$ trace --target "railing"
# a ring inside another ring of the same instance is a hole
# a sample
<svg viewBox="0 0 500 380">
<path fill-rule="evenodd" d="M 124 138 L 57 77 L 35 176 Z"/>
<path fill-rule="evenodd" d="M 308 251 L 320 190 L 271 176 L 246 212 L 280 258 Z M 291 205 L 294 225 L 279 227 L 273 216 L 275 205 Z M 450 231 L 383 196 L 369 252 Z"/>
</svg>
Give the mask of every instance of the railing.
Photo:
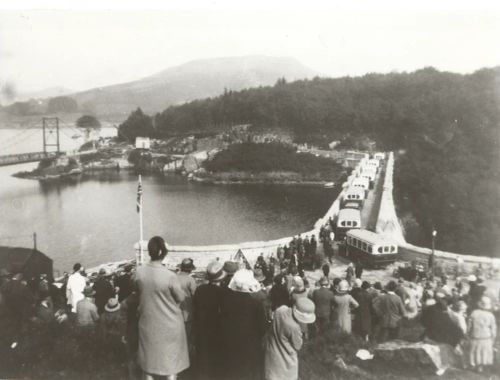
<svg viewBox="0 0 500 380">
<path fill-rule="evenodd" d="M 57 152 L 31 152 L 29 153 L 25 153 L 6 155 L 0 156 L 0 166 L 4 166 L 39 161 L 45 158 L 57 156 Z"/>
</svg>

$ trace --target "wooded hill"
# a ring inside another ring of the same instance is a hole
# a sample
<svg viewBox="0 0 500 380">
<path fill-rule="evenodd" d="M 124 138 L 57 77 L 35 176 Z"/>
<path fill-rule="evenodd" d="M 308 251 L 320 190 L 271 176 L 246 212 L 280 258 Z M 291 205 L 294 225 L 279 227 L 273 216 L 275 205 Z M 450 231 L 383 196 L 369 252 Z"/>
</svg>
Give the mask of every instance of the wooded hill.
<svg viewBox="0 0 500 380">
<path fill-rule="evenodd" d="M 408 224 L 409 240 L 419 244 L 428 244 L 432 229 L 438 229 L 437 248 L 473 254 L 498 255 L 500 244 L 500 85 L 500 67 L 489 69 L 482 69 L 466 75 L 438 71 L 432 68 L 427 68 L 410 73 L 370 74 L 361 77 L 303 80 L 290 83 L 280 79 L 274 86 L 233 92 L 229 91 L 218 97 L 194 101 L 180 106 L 170 107 L 155 116 L 154 130 L 148 126 L 151 133 L 159 136 L 194 131 L 204 131 L 237 124 L 251 124 L 255 127 L 278 127 L 293 131 L 298 141 L 325 143 L 335 139 L 344 140 L 345 145 L 352 144 L 362 137 L 368 137 L 377 142 L 377 149 L 398 151 L 395 176 L 396 196 L 400 214 Z M 143 128 L 140 123 L 128 124 L 126 133 L 137 134 Z"/>
</svg>

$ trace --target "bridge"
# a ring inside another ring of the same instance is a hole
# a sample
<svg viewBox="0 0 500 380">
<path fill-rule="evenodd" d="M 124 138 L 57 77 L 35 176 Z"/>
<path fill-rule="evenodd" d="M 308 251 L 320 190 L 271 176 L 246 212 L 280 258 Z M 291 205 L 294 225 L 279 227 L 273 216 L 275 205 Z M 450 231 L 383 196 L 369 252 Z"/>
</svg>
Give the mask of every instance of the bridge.
<svg viewBox="0 0 500 380">
<path fill-rule="evenodd" d="M 65 133 L 60 127 L 60 119 L 57 117 L 43 117 L 41 129 L 43 130 L 42 140 L 43 151 L 29 152 L 0 155 L 0 166 L 7 166 L 33 162 L 37 162 L 45 158 L 51 158 L 68 153 L 61 150 L 60 143 L 60 132 Z M 19 146 L 23 144 L 28 138 L 32 138 L 33 133 L 37 133 L 39 129 L 22 129 L 15 135 L 10 137 L 4 141 L 0 141 L 0 151 Z M 96 149 L 83 152 L 75 152 L 70 155 L 75 156 L 96 153 Z M 78 132 L 80 132 L 73 127 L 66 125 Z"/>
<path fill-rule="evenodd" d="M 18 154 L 4 155 L 0 156 L 0 166 L 15 165 L 25 163 L 36 162 L 41 160 L 45 158 L 50 158 L 55 157 L 60 153 L 56 152 L 31 152 L 29 153 L 22 153 Z"/>
</svg>

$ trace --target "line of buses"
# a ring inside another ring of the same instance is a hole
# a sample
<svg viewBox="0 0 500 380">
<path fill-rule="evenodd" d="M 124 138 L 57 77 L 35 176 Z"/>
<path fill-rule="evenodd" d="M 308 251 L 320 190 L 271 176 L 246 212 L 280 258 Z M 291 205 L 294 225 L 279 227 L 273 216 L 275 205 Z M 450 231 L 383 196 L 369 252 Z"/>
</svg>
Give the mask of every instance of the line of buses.
<svg viewBox="0 0 500 380">
<path fill-rule="evenodd" d="M 396 243 L 385 237 L 374 232 L 364 229 L 361 222 L 361 212 L 366 198 L 370 190 L 374 188 L 375 181 L 377 174 L 380 170 L 385 159 L 385 153 L 376 153 L 371 157 L 367 154 L 361 159 L 349 178 L 346 180 L 347 187 L 342 198 L 339 212 L 336 220 L 335 239 L 344 243 L 340 252 L 352 261 L 361 261 L 365 266 L 378 268 L 394 262 L 396 259 L 398 248 Z"/>
</svg>

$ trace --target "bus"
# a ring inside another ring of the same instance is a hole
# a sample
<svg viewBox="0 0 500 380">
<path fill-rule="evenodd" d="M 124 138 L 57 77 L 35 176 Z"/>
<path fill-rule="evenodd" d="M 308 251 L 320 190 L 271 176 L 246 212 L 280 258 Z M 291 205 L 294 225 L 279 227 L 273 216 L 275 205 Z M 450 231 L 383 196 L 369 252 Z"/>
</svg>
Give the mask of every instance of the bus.
<svg viewBox="0 0 500 380">
<path fill-rule="evenodd" d="M 378 152 L 374 154 L 374 159 L 376 159 L 380 162 L 385 160 L 385 153 L 381 152 Z"/>
<path fill-rule="evenodd" d="M 346 257 L 353 261 L 360 260 L 362 264 L 368 267 L 381 268 L 396 261 L 398 250 L 398 244 L 389 238 L 365 229 L 352 229 L 346 232 L 345 243 L 345 253 Z"/>
<path fill-rule="evenodd" d="M 345 192 L 342 199 L 344 207 L 346 203 L 351 202 L 357 203 L 361 207 L 362 207 L 364 202 L 365 196 L 365 191 L 363 188 L 359 187 L 355 187 L 351 186 Z"/>
<path fill-rule="evenodd" d="M 370 188 L 370 186 L 369 179 L 365 177 L 356 177 L 358 178 L 354 178 L 351 184 L 351 187 L 357 187 L 362 188 L 365 192 L 365 197 L 366 199 L 366 195 Z"/>
<path fill-rule="evenodd" d="M 375 159 L 370 159 L 366 162 L 365 167 L 369 167 L 374 168 L 377 173 L 378 170 L 380 165 L 379 160 L 374 158 Z"/>
<path fill-rule="evenodd" d="M 339 211 L 337 219 L 335 235 L 338 240 L 342 240 L 345 236 L 346 232 L 352 229 L 357 229 L 361 228 L 361 213 L 359 209 L 347 208 L 343 208 Z"/>
<path fill-rule="evenodd" d="M 360 177 L 365 178 L 367 178 L 369 182 L 369 189 L 373 189 L 375 182 L 376 174 L 376 170 L 372 167 L 366 167 L 360 175 Z"/>
</svg>

